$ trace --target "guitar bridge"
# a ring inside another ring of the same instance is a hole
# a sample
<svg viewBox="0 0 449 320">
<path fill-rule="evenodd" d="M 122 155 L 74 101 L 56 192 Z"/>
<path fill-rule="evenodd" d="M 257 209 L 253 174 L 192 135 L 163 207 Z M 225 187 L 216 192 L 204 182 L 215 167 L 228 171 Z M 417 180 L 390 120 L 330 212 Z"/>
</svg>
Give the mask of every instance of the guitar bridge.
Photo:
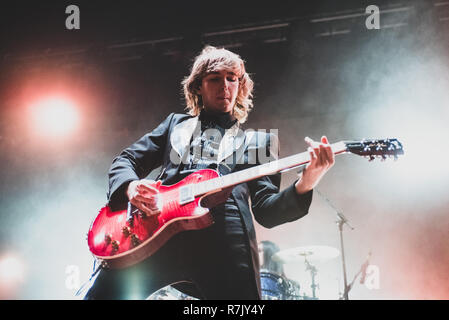
<svg viewBox="0 0 449 320">
<path fill-rule="evenodd" d="M 190 186 L 183 186 L 179 188 L 179 201 L 180 205 L 183 205 L 190 202 L 194 201 L 195 198 L 193 194 L 192 189 Z"/>
</svg>

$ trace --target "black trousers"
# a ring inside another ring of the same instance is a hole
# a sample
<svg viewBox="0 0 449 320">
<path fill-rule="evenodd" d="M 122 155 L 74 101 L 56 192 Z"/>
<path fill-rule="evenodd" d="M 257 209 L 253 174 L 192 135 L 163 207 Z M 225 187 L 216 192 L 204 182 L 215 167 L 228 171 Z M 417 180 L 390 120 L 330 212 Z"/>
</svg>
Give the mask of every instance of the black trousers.
<svg viewBox="0 0 449 320">
<path fill-rule="evenodd" d="M 195 296 L 201 299 L 216 300 L 257 300 L 261 298 L 257 288 L 255 276 L 251 263 L 248 241 L 245 234 L 241 228 L 240 217 L 219 215 L 215 219 L 216 223 L 204 230 L 186 231 L 176 235 L 154 254 L 145 260 L 135 265 L 125 269 L 102 269 L 91 282 L 84 299 L 145 299 L 159 289 L 171 284 L 183 281 L 193 282 L 197 290 Z"/>
</svg>

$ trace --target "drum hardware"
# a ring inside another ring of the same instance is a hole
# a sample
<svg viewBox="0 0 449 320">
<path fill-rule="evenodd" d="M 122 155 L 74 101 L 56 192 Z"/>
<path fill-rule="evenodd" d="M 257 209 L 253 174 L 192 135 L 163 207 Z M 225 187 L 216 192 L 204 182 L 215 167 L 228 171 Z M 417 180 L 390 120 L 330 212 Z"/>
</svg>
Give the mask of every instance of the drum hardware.
<svg viewBox="0 0 449 320">
<path fill-rule="evenodd" d="M 305 257 L 306 271 L 310 271 L 312 280 L 311 289 L 312 287 L 312 299 L 317 299 L 316 294 L 316 288 L 319 288 L 319 286 L 320 285 L 316 284 L 315 279 L 317 272 L 317 268 L 311 264 L 310 263 Z"/>
<path fill-rule="evenodd" d="M 340 247 L 342 259 L 342 263 L 344 283 L 344 291 L 339 300 L 349 300 L 349 292 L 353 284 L 348 285 L 347 280 L 347 275 L 345 257 L 344 253 L 343 230 L 343 226 L 346 224 L 351 230 L 355 229 L 349 223 L 347 218 L 343 214 L 343 213 L 334 206 L 329 199 L 316 189 L 314 190 L 323 198 L 329 206 L 329 207 L 333 209 L 336 214 L 337 218 L 336 222 L 338 226 L 340 239 Z"/>
<path fill-rule="evenodd" d="M 288 287 L 288 291 L 287 289 L 288 294 L 286 298 L 286 300 L 301 300 L 302 298 L 300 291 L 301 288 L 299 284 L 295 281 L 291 279 L 287 279 Z"/>
<path fill-rule="evenodd" d="M 312 297 L 305 295 L 295 295 L 295 297 L 300 297 L 305 300 L 318 299 L 316 295 L 316 289 L 320 287 L 316 282 L 315 278 L 318 270 L 316 268 L 311 262 L 321 262 L 330 260 L 339 256 L 341 250 L 341 256 L 344 284 L 344 291 L 339 293 L 340 297 L 340 300 L 349 300 L 349 293 L 357 277 L 362 274 L 360 281 L 360 283 L 364 283 L 366 275 L 366 270 L 369 264 L 370 252 L 367 259 L 359 271 L 354 277 L 351 283 L 349 285 L 348 282 L 344 249 L 343 230 L 344 225 L 346 225 L 352 230 L 356 229 L 350 225 L 348 220 L 341 211 L 336 208 L 327 197 L 322 194 L 319 190 L 315 189 L 319 196 L 323 198 L 326 202 L 333 210 L 338 218 L 336 222 L 339 231 L 340 245 L 340 251 L 336 248 L 325 246 L 309 246 L 292 248 L 276 252 L 272 257 L 272 261 L 281 263 L 283 264 L 295 262 L 304 262 L 306 266 L 306 271 L 310 271 L 312 282 L 311 286 L 312 290 Z M 284 281 L 287 281 L 287 285 L 291 288 L 291 280 L 285 278 Z"/>
<path fill-rule="evenodd" d="M 283 276 L 275 273 L 269 270 L 262 269 L 260 273 L 261 288 L 262 300 L 286 300 L 288 296 L 289 292 L 288 293 L 289 285 L 288 280 Z"/>
<path fill-rule="evenodd" d="M 287 249 L 280 251 L 273 255 L 273 260 L 286 264 L 286 263 L 299 262 L 304 262 L 304 259 L 306 259 L 310 262 L 324 262 L 338 257 L 340 253 L 338 249 L 328 246 L 320 246 L 306 246 L 298 247 Z"/>
<path fill-rule="evenodd" d="M 371 250 L 370 250 L 367 257 L 366 261 L 363 263 L 359 272 L 355 277 L 354 279 L 361 273 L 362 275 L 360 281 L 361 284 L 364 284 L 366 279 L 366 272 L 370 262 L 369 263 L 372 254 Z"/>
<path fill-rule="evenodd" d="M 348 293 L 350 289 L 352 289 L 354 283 L 358 276 L 361 274 L 361 276 L 360 283 L 363 284 L 365 283 L 366 275 L 366 271 L 369 265 L 369 261 L 372 253 L 371 254 L 371 250 L 368 254 L 366 261 L 363 263 L 360 269 L 356 275 L 354 277 L 352 281 L 348 286 L 347 292 L 348 290 Z"/>
<path fill-rule="evenodd" d="M 199 299 L 186 294 L 178 290 L 171 285 L 162 288 L 156 291 L 146 298 L 146 300 L 199 300 Z"/>
<path fill-rule="evenodd" d="M 299 289 L 295 288 L 291 289 L 290 294 L 290 299 L 294 297 L 294 300 L 317 300 L 316 290 L 319 286 L 316 281 L 316 276 L 318 272 L 317 268 L 311 262 L 325 262 L 333 259 L 339 256 L 340 253 L 338 249 L 328 246 L 301 246 L 303 247 L 298 247 L 282 250 L 273 255 L 273 260 L 284 264 L 296 262 L 301 262 L 305 264 L 306 270 L 310 272 L 312 283 L 311 281 L 312 296 L 302 295 L 299 293 Z M 288 281 L 292 284 L 292 280 L 286 280 Z"/>
</svg>

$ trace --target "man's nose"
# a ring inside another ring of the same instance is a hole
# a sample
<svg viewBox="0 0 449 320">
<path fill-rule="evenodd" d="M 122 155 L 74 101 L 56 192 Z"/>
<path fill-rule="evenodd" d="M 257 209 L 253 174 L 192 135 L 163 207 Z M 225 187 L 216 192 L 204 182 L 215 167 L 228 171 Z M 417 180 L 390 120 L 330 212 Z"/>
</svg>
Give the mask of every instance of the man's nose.
<svg viewBox="0 0 449 320">
<path fill-rule="evenodd" d="M 229 85 L 229 81 L 228 83 L 227 79 L 222 79 L 220 83 L 222 89 L 227 89 Z"/>
</svg>

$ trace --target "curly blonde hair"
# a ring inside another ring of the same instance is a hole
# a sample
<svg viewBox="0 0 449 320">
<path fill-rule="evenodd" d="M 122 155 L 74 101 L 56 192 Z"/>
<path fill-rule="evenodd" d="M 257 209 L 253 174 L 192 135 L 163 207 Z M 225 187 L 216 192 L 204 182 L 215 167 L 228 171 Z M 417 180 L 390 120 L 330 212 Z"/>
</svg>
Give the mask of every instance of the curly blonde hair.
<svg viewBox="0 0 449 320">
<path fill-rule="evenodd" d="M 195 59 L 189 76 L 185 77 L 182 82 L 183 90 L 186 102 L 186 109 L 190 115 L 195 116 L 199 115 L 203 106 L 202 97 L 198 93 L 203 78 L 208 74 L 215 71 L 224 70 L 231 70 L 236 73 L 239 79 L 239 87 L 235 104 L 233 110 L 233 114 L 240 123 L 244 123 L 247 119 L 249 113 L 253 107 L 253 93 L 254 83 L 248 74 L 245 69 L 244 62 L 240 56 L 226 49 L 213 47 L 208 45 L 202 51 Z"/>
</svg>

